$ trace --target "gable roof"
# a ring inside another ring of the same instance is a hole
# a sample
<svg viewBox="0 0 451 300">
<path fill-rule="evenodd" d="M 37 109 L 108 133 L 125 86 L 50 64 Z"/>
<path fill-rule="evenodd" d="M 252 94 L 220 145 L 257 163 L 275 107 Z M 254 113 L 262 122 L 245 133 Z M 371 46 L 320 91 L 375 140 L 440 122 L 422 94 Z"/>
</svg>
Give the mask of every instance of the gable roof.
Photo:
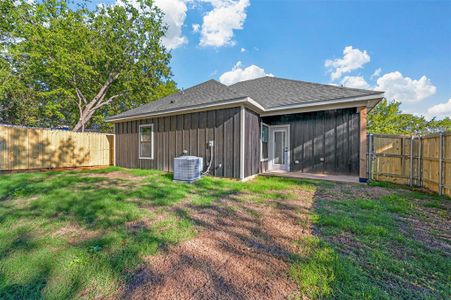
<svg viewBox="0 0 451 300">
<path fill-rule="evenodd" d="M 227 86 L 215 80 L 210 80 L 139 107 L 108 118 L 106 119 L 109 121 L 132 118 L 143 116 L 173 112 L 181 110 L 197 108 L 201 109 L 212 106 L 235 103 L 245 103 L 250 101 L 261 110 L 282 109 L 286 106 L 299 105 L 308 105 L 326 101 L 335 102 L 346 102 L 355 98 L 368 97 L 381 98 L 384 92 L 350 88 L 278 78 L 274 77 L 263 77 L 240 82 Z"/>
<path fill-rule="evenodd" d="M 384 92 L 342 87 L 338 86 L 315 83 L 286 79 L 267 76 L 255 79 L 239 82 L 234 84 L 229 87 L 238 92 L 246 95 L 256 101 L 266 109 L 277 108 L 287 105 L 311 103 L 320 101 L 324 101 L 380 94 Z"/>
<path fill-rule="evenodd" d="M 232 100 L 246 98 L 247 96 L 234 91 L 223 84 L 215 80 L 210 80 L 165 97 L 159 100 L 148 103 L 136 108 L 127 111 L 109 118 L 107 119 L 110 120 L 135 116 L 156 112 L 163 112 L 201 105 L 219 103 Z"/>
</svg>

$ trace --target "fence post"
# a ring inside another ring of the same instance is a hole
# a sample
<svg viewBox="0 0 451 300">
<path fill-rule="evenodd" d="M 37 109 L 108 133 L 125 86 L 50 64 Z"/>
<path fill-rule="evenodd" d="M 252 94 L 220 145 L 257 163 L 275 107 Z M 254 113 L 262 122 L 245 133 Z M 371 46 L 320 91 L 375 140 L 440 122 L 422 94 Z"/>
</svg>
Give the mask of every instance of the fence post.
<svg viewBox="0 0 451 300">
<path fill-rule="evenodd" d="M 371 180 L 373 179 L 372 168 L 373 162 L 372 164 L 373 156 L 373 136 L 372 134 L 368 134 L 368 144 L 369 142 L 368 151 L 368 180 L 372 181 Z"/>
<path fill-rule="evenodd" d="M 439 139 L 439 185 L 438 189 L 439 191 L 439 195 L 442 195 L 443 193 L 443 150 L 444 140 L 443 142 L 444 137 L 444 133 L 442 132 L 440 132 Z"/>
<path fill-rule="evenodd" d="M 411 188 L 413 185 L 413 146 L 414 136 L 411 136 L 410 141 L 410 163 L 409 172 L 410 180 L 409 180 Z"/>
<path fill-rule="evenodd" d="M 419 138 L 419 142 L 418 159 L 418 185 L 421 187 L 423 187 L 423 155 L 422 151 L 423 137 L 420 136 Z"/>
</svg>

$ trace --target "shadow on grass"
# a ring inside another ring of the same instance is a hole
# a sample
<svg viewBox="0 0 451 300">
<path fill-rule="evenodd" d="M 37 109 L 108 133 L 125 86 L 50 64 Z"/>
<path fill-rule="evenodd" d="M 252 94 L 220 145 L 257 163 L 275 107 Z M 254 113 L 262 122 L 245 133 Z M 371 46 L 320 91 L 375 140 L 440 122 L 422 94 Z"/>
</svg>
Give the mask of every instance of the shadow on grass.
<svg viewBox="0 0 451 300">
<path fill-rule="evenodd" d="M 448 278 L 451 274 L 450 241 L 445 241 L 446 246 L 439 248 L 431 248 L 429 242 L 421 239 L 415 232 L 417 221 L 427 227 L 428 235 L 432 235 L 433 224 L 421 215 L 421 206 L 437 196 L 419 193 L 394 186 L 374 185 L 379 188 L 383 187 L 383 193 L 378 195 L 381 191 L 366 186 L 364 194 L 361 186 L 337 185 L 332 189 L 322 186 L 315 192 L 314 208 L 310 216 L 313 226 L 313 235 L 299 239 L 297 245 L 300 258 L 292 264 L 291 275 L 297 282 L 302 294 L 310 298 L 332 298 L 336 299 L 367 298 L 385 299 L 394 298 L 405 299 L 450 298 L 450 286 Z M 446 231 L 447 215 L 432 222 L 441 222 Z"/>
<path fill-rule="evenodd" d="M 134 269 L 143 262 L 143 257 L 154 254 L 161 248 L 193 237 L 195 232 L 191 218 L 169 209 L 182 201 L 194 201 L 197 206 L 210 206 L 215 200 L 243 189 L 243 185 L 236 181 L 213 178 L 205 178 L 192 185 L 173 182 L 172 176 L 155 171 L 109 168 L 105 170 L 95 170 L 28 173 L 3 175 L 0 181 L 0 275 L 0 298 L 59 298 L 109 296 L 114 297 Z M 134 176 L 128 179 L 109 178 L 108 173 L 118 171 Z M 163 208 L 167 215 L 162 220 L 151 208 Z"/>
<path fill-rule="evenodd" d="M 450 288 L 448 281 L 451 268 L 448 251 L 429 248 L 409 232 L 406 220 L 417 217 L 417 208 L 409 199 L 421 199 L 430 210 L 443 205 L 439 199 L 392 187 L 382 187 L 387 193 L 374 196 L 375 190 L 357 185 L 334 184 L 316 181 L 263 177 L 248 183 L 208 177 L 191 185 L 173 182 L 171 175 L 155 171 L 109 168 L 102 170 L 14 174 L 2 176 L 0 182 L 0 298 L 12 299 L 45 298 L 55 299 L 109 297 L 120 297 L 125 286 L 133 285 L 137 280 L 133 273 L 146 256 L 153 255 L 160 249 L 193 237 L 196 233 L 195 227 L 225 233 L 239 240 L 248 247 L 270 256 L 277 256 L 292 264 L 290 274 L 297 283 L 302 294 L 312 298 L 404 298 L 448 297 Z M 308 214 L 313 224 L 312 236 L 298 239 L 296 252 L 286 250 L 253 223 L 259 213 L 245 206 L 244 202 L 265 203 L 269 200 L 280 199 L 273 202 L 285 217 L 299 224 L 303 222 L 295 212 L 297 208 L 286 205 L 285 200 L 294 196 L 286 191 L 294 190 L 315 192 L 314 208 L 300 213 Z M 220 292 L 226 279 L 213 272 L 204 261 L 186 258 L 190 264 L 207 272 Z M 216 200 L 230 198 L 237 208 L 248 213 L 247 217 L 232 209 L 216 206 Z M 185 208 L 217 218 L 217 223 L 211 223 L 190 214 Z M 128 178 L 109 178 L 107 173 L 119 171 L 134 177 Z M 223 251 L 237 255 L 235 246 L 223 242 Z M 244 228 L 232 224 L 247 224 L 245 229 L 253 233 L 251 237 L 239 233 Z M 239 295 L 239 287 L 230 287 L 230 291 Z M 154 272 L 155 280 L 165 276 Z M 264 262 L 264 256 L 255 258 Z"/>
<path fill-rule="evenodd" d="M 48 298 L 63 299 L 81 296 L 90 297 L 114 295 L 119 289 L 128 273 L 141 263 L 144 256 L 156 253 L 162 245 L 171 244 L 192 236 L 193 232 L 192 226 L 180 217 L 163 226 L 145 226 L 132 231 L 127 225 L 138 220 L 155 218 L 153 214 L 129 200 L 136 197 L 153 205 L 169 205 L 178 201 L 185 197 L 190 190 L 182 187 L 166 187 L 170 182 L 160 173 L 150 172 L 153 177 L 146 178 L 147 184 L 134 186 L 132 181 L 128 182 L 129 189 L 119 188 L 125 181 L 101 176 L 109 172 L 97 171 L 92 172 L 82 171 L 14 174 L 2 176 L 0 183 L 0 298 Z M 24 205 L 17 204 L 24 199 L 28 199 Z M 162 189 L 157 184 L 161 179 Z M 83 176 L 97 174 L 98 176 Z"/>
</svg>

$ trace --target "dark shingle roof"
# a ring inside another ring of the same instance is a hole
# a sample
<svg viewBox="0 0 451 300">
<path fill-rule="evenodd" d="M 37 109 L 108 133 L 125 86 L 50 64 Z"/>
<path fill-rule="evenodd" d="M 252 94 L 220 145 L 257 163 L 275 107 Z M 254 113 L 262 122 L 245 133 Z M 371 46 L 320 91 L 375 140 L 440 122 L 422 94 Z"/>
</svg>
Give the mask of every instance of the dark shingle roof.
<svg viewBox="0 0 451 300">
<path fill-rule="evenodd" d="M 114 116 L 108 119 L 114 119 L 123 118 L 145 114 L 152 113 L 169 111 L 189 107 L 205 104 L 209 104 L 213 103 L 242 98 L 247 97 L 231 89 L 217 81 L 213 80 L 210 80 L 182 91 L 173 94 L 156 101 L 152 102 Z"/>
<path fill-rule="evenodd" d="M 348 88 L 331 85 L 320 84 L 294 80 L 285 79 L 273 77 L 264 77 L 240 82 L 234 84 L 229 87 L 238 92 L 245 94 L 256 101 L 266 109 L 288 105 L 322 101 L 339 99 L 379 94 L 383 92 L 358 89 Z"/>
<path fill-rule="evenodd" d="M 270 109 L 295 104 L 304 104 L 316 102 L 382 94 L 383 92 L 349 88 L 330 85 L 321 84 L 271 77 L 263 77 L 255 79 L 239 82 L 229 86 L 224 85 L 217 81 L 213 80 L 208 81 L 150 103 L 141 106 L 109 118 L 107 119 L 112 120 L 137 116 L 148 114 L 168 112 L 179 109 L 187 108 L 209 104 L 215 104 L 249 97 L 258 103 L 265 109 Z"/>
</svg>

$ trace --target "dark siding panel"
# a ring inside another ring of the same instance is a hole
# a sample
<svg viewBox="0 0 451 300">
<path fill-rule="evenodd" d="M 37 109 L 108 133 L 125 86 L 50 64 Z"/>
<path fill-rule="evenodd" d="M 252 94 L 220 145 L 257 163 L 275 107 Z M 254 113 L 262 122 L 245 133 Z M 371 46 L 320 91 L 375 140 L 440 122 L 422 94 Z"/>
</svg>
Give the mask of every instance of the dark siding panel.
<svg viewBox="0 0 451 300">
<path fill-rule="evenodd" d="M 164 123 L 162 118 L 158 118 L 156 119 L 157 127 L 156 133 L 157 131 L 156 139 L 155 144 L 156 142 L 156 151 L 154 155 L 156 159 L 157 167 L 159 170 L 163 170 L 164 163 L 163 160 L 163 153 L 164 149 L 163 144 L 163 133 L 164 129 L 163 127 Z"/>
<path fill-rule="evenodd" d="M 337 172 L 336 163 L 336 133 L 335 118 L 336 114 L 332 111 L 326 111 L 325 114 L 325 129 L 324 127 L 325 135 L 325 170 L 332 172 Z"/>
<path fill-rule="evenodd" d="M 127 167 L 132 167 L 133 157 L 133 148 L 132 141 L 131 126 L 131 122 L 127 122 L 125 130 L 126 130 L 126 141 L 127 145 L 130 145 L 130 150 L 132 150 L 127 153 Z"/>
<path fill-rule="evenodd" d="M 142 160 L 142 162 L 146 168 L 151 169 L 157 168 L 157 161 L 156 157 L 157 157 L 158 146 L 157 141 L 158 133 L 156 132 L 158 129 L 158 124 L 156 119 L 146 119 L 144 124 L 151 124 L 153 125 L 154 133 L 153 153 L 153 155 L 154 159 L 148 159 Z"/>
<path fill-rule="evenodd" d="M 358 175 L 359 159 L 359 142 L 360 138 L 359 121 L 359 117 L 355 108 L 347 109 L 278 116 L 264 118 L 262 121 L 270 125 L 290 124 L 291 144 L 291 166 L 293 171 L 340 174 Z M 295 160 L 299 160 L 299 164 L 295 164 Z M 323 163 L 320 158 L 324 158 Z"/>
<path fill-rule="evenodd" d="M 305 172 L 313 172 L 313 150 L 314 152 L 313 138 L 312 113 L 311 115 L 310 113 L 306 115 L 305 124 L 305 131 L 304 148 L 304 156 L 302 162 L 301 161 L 302 167 L 302 171 Z"/>
<path fill-rule="evenodd" d="M 130 168 L 134 168 L 137 166 L 136 161 L 137 163 L 136 155 L 135 138 L 134 140 L 135 134 L 134 135 L 135 127 L 135 122 L 128 122 L 128 146 L 131 150 L 129 153 L 129 166 Z"/>
<path fill-rule="evenodd" d="M 215 149 L 216 149 L 215 153 L 216 161 L 215 167 L 216 171 L 216 176 L 224 176 L 223 168 L 224 148 L 224 111 L 222 110 L 218 110 L 217 112 L 216 110 L 215 131 L 215 139 L 216 145 Z"/>
<path fill-rule="evenodd" d="M 199 113 L 195 113 L 191 114 L 190 134 L 190 144 L 189 155 L 198 156 L 198 134 L 197 136 L 198 125 Z"/>
<path fill-rule="evenodd" d="M 210 150 L 207 146 L 206 128 L 207 122 L 207 113 L 205 112 L 200 112 L 199 115 L 199 119 L 198 126 L 199 124 L 198 140 L 198 144 L 199 156 L 204 157 L 204 166 L 206 169 L 208 162 L 206 159 L 207 155 Z"/>
<path fill-rule="evenodd" d="M 172 116 L 168 118 L 170 123 L 169 141 L 168 145 L 169 159 L 169 171 L 172 172 L 173 170 L 173 160 L 176 155 L 175 156 L 176 150 L 176 116 Z"/>
<path fill-rule="evenodd" d="M 206 146 L 209 140 L 214 140 L 214 159 L 211 170 L 213 175 L 239 178 L 239 167 L 240 113 L 238 108 L 195 113 L 183 115 L 163 117 L 115 124 L 116 140 L 116 160 L 118 166 L 137 168 L 157 169 L 167 171 L 173 171 L 173 158 L 183 154 L 183 150 L 187 150 L 189 155 L 203 156 L 205 169 L 210 158 L 210 149 Z M 138 151 L 139 143 L 139 136 L 138 129 L 140 124 L 154 124 L 154 159 L 150 160 L 144 159 L 139 159 Z M 222 167 L 218 168 L 220 163 Z"/>
<path fill-rule="evenodd" d="M 300 162 L 302 161 L 303 136 L 302 134 L 303 134 L 302 130 L 300 129 L 302 125 L 301 120 L 298 122 L 296 122 L 290 125 L 290 145 L 293 145 L 293 150 L 291 154 L 292 157 L 291 170 L 296 170 L 300 168 L 300 164 L 295 164 L 296 160 Z"/>
<path fill-rule="evenodd" d="M 358 114 L 356 113 L 351 115 L 350 130 L 351 151 L 351 173 L 358 173 L 359 169 L 360 153 L 359 154 L 360 146 L 360 128 L 359 123 L 360 119 Z"/>
<path fill-rule="evenodd" d="M 170 122 L 170 118 L 162 118 L 163 122 L 163 148 L 163 170 L 169 172 L 169 142 Z"/>
<path fill-rule="evenodd" d="M 244 156 L 244 176 L 247 177 L 251 175 L 251 151 L 250 146 L 251 148 L 250 135 L 250 131 L 251 133 L 250 126 L 250 119 L 248 114 L 246 111 L 245 116 L 245 123 L 244 121 L 245 127 L 245 136 L 244 140 L 245 148 L 244 146 L 245 151 Z"/>
<path fill-rule="evenodd" d="M 253 155 L 252 174 L 258 174 L 259 172 L 260 156 L 260 118 L 256 113 L 252 113 L 253 117 L 253 123 L 252 128 L 253 132 L 252 137 L 253 135 L 253 146 L 252 144 Z"/>
<path fill-rule="evenodd" d="M 183 151 L 183 115 L 177 115 L 176 118 L 176 156 L 178 156 L 182 155 Z"/>
<path fill-rule="evenodd" d="M 189 154 L 190 146 L 190 136 L 191 118 L 191 114 L 185 114 L 187 115 L 183 115 L 184 122 L 183 125 L 183 144 L 182 155 L 184 151 L 188 151 Z"/>
<path fill-rule="evenodd" d="M 245 177 L 251 176 L 255 174 L 258 174 L 260 165 L 260 119 L 258 115 L 250 110 L 246 109 L 245 114 L 245 170 Z"/>
<path fill-rule="evenodd" d="M 240 140 L 241 142 L 240 135 L 240 109 L 235 109 L 233 113 L 233 122 L 234 126 L 233 141 L 233 146 L 234 166 L 234 170 L 233 177 L 238 178 L 240 177 Z"/>
<path fill-rule="evenodd" d="M 323 119 L 324 114 L 323 112 L 319 112 L 314 115 L 314 126 L 313 130 L 314 134 L 314 165 L 313 169 L 315 173 L 324 173 L 323 159 L 324 161 L 324 117 Z"/>
<path fill-rule="evenodd" d="M 207 140 L 209 141 L 211 140 L 215 141 L 215 143 L 213 149 L 213 157 L 211 157 L 211 154 L 209 150 L 207 156 L 206 162 L 207 160 L 207 164 L 211 159 L 212 161 L 212 166 L 211 171 L 210 169 L 212 175 L 216 175 L 215 164 L 216 166 L 216 153 L 215 155 L 217 145 L 216 141 L 215 140 L 215 124 L 216 116 L 215 111 L 208 111 L 207 114 Z"/>
<path fill-rule="evenodd" d="M 346 150 L 348 141 L 347 140 L 347 125 L 344 114 L 340 111 L 337 115 L 336 122 L 337 120 L 337 158 L 336 162 L 337 168 L 336 170 L 343 170 L 343 171 L 347 170 L 347 165 L 345 156 L 347 152 Z"/>
<path fill-rule="evenodd" d="M 226 110 L 224 114 L 224 151 L 224 177 L 233 177 L 233 168 L 234 164 L 233 157 L 233 151 L 228 150 L 233 148 L 233 136 L 234 132 L 233 123 L 233 111 Z"/>
</svg>

